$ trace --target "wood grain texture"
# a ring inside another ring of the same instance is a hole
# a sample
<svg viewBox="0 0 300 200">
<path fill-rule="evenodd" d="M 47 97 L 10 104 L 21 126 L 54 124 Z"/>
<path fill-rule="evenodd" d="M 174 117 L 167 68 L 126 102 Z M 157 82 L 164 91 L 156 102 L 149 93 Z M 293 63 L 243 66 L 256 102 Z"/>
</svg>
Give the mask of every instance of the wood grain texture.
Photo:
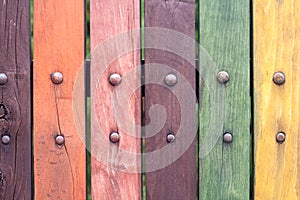
<svg viewBox="0 0 300 200">
<path fill-rule="evenodd" d="M 146 127 L 145 131 L 146 141 L 145 167 L 146 171 L 146 195 L 147 199 L 167 200 L 196 199 L 197 182 L 196 171 L 196 148 L 195 137 L 189 142 L 185 134 L 196 136 L 196 98 L 194 93 L 196 76 L 194 63 L 195 57 L 195 50 L 193 41 L 190 46 L 186 47 L 181 41 L 193 40 L 195 36 L 195 0 L 183 1 L 173 1 L 145 0 L 145 28 L 153 27 L 158 28 L 156 33 L 150 30 L 145 29 L 145 79 L 146 83 L 145 88 L 145 117 Z M 178 81 L 176 85 L 169 87 L 164 83 L 164 79 L 170 72 L 177 76 Z M 176 138 L 174 142 L 168 143 L 166 139 L 169 133 L 173 133 Z M 189 55 L 190 59 L 185 58 L 183 55 L 177 54 L 176 49 L 182 49 L 185 55 Z M 157 103 L 164 108 L 159 110 L 152 109 Z M 184 84 L 188 84 L 192 92 L 188 96 L 184 96 L 189 89 Z M 162 28 L 172 30 L 174 34 L 170 34 Z M 179 34 L 184 40 L 178 40 Z M 172 44 L 174 48 L 168 49 Z M 161 122 L 163 123 L 161 128 L 159 128 Z M 159 48 L 148 48 L 157 46 Z M 157 133 L 153 131 L 157 128 Z M 187 144 L 186 149 L 183 144 Z M 160 153 L 155 155 L 155 151 Z M 154 157 L 149 155 L 153 153 Z"/>
<path fill-rule="evenodd" d="M 300 39 L 299 35 L 300 31 L 300 2 L 295 0 L 287 1 L 280 1 L 254 0 L 254 52 L 255 60 L 254 64 L 255 114 L 255 199 L 300 199 L 300 187 L 299 183 L 300 173 L 300 160 L 299 153 L 300 149 L 299 118 L 300 109 L 299 104 L 300 79 L 299 75 L 300 69 Z M 280 86 L 274 84 L 272 80 L 273 74 L 278 71 L 282 71 L 286 77 L 286 82 Z M 275 138 L 276 134 L 281 131 L 286 132 L 286 141 L 281 144 L 277 143 Z"/>
<path fill-rule="evenodd" d="M 139 31 L 134 33 L 129 31 L 140 27 L 140 10 L 139 6 L 140 2 L 136 0 L 124 0 L 120 1 L 116 0 L 107 1 L 101 0 L 91 0 L 90 4 L 91 12 L 91 124 L 91 142 L 92 198 L 97 199 L 136 200 L 141 199 L 141 176 L 140 171 L 141 165 L 140 146 L 141 148 L 140 130 L 141 112 L 140 74 L 136 67 L 140 65 L 140 52 L 139 54 L 140 42 Z M 122 76 L 122 81 L 120 85 L 114 87 L 109 83 L 108 79 L 111 73 L 118 73 Z M 118 132 L 121 140 L 117 143 L 110 142 L 109 136 L 112 131 Z M 131 93 L 127 97 L 125 93 Z M 109 39 L 110 41 L 104 42 Z"/>
<path fill-rule="evenodd" d="M 84 137 L 80 139 L 79 134 L 74 122 L 74 110 L 72 106 L 73 102 L 74 83 L 77 79 L 77 75 L 84 62 L 84 1 L 80 0 L 71 2 L 67 0 L 63 0 L 58 2 L 53 0 L 43 0 L 39 1 L 34 1 L 34 105 L 34 179 L 35 199 L 56 199 L 81 200 L 86 198 L 86 174 Z M 63 74 L 63 83 L 55 85 L 51 82 L 50 75 L 57 70 Z M 65 145 L 59 146 L 54 142 L 57 135 L 63 135 L 65 139 Z M 82 98 L 83 109 L 85 105 L 83 93 L 82 96 L 77 95 L 77 98 Z M 84 119 L 82 122 L 84 128 Z M 81 85 L 85 85 L 83 81 Z"/>
<path fill-rule="evenodd" d="M 200 72 L 205 71 L 211 73 L 201 77 L 200 92 L 200 155 L 201 159 L 200 164 L 200 199 L 249 199 L 250 181 L 250 156 L 251 140 L 249 126 L 250 128 L 250 67 L 249 62 L 250 50 L 250 14 L 249 1 L 244 0 L 240 1 L 204 0 L 200 0 L 200 43 L 204 50 L 200 52 Z M 225 86 L 217 82 L 217 73 L 222 70 L 229 72 L 230 80 Z M 223 133 L 226 131 L 233 133 L 233 142 L 228 144 L 223 142 Z M 218 121 L 221 117 L 211 118 L 216 113 L 224 114 L 224 121 Z M 216 132 L 209 132 L 209 126 L 212 126 Z M 206 140 L 211 137 L 207 134 L 215 134 L 211 141 Z M 206 61 L 202 59 L 212 59 Z M 205 51 L 208 55 L 204 56 Z M 209 142 L 212 142 L 209 147 Z"/>
<path fill-rule="evenodd" d="M 1 95 L 0 110 L 0 131 L 1 137 L 8 134 L 11 138 L 10 144 L 5 145 L 0 142 L 0 200 L 24 199 L 27 200 L 31 199 L 31 120 L 31 100 L 30 95 L 31 91 L 30 66 L 30 43 L 29 0 L 18 1 L 10 0 L 2 0 L 0 8 L 0 73 L 5 73 L 8 78 L 8 82 L 4 85 L 0 86 Z"/>
</svg>

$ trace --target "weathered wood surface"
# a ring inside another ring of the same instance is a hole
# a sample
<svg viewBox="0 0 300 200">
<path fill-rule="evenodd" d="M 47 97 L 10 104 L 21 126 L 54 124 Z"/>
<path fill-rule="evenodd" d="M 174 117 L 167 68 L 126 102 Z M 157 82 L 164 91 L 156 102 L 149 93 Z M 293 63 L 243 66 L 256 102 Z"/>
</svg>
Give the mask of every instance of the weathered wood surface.
<svg viewBox="0 0 300 200">
<path fill-rule="evenodd" d="M 91 137 L 92 199 L 99 199 L 133 200 L 141 198 L 141 173 L 140 175 L 141 162 L 140 147 L 141 149 L 140 128 L 141 110 L 140 89 L 138 88 L 140 84 L 140 72 L 134 68 L 140 65 L 140 52 L 139 54 L 140 42 L 139 31 L 132 33 L 123 33 L 140 27 L 140 2 L 135 0 L 134 1 L 124 0 L 120 1 L 116 0 L 107 1 L 101 0 L 91 0 L 90 4 L 91 12 L 91 121 Z M 111 73 L 118 73 L 122 76 L 122 81 L 120 85 L 114 87 L 109 83 L 108 79 Z M 109 136 L 112 131 L 118 132 L 120 137 L 120 141 L 116 143 L 110 142 Z M 107 44 L 103 48 L 103 44 L 107 39 L 111 39 Z M 128 91 L 132 96 L 125 96 Z M 119 37 L 114 37 L 118 34 L 122 35 Z M 123 105 L 127 109 L 122 109 Z"/>
<path fill-rule="evenodd" d="M 239 1 L 205 0 L 200 0 L 200 43 L 202 47 L 200 51 L 200 71 L 203 77 L 200 78 L 200 106 L 199 104 L 200 115 L 200 199 L 249 199 L 250 181 L 250 158 L 251 138 L 249 129 L 250 125 L 250 67 L 249 63 L 250 51 L 250 2 L 245 0 Z M 217 73 L 223 70 L 228 71 L 230 78 L 229 82 L 225 86 L 217 81 Z M 233 143 L 223 143 L 223 133 L 226 131 L 233 133 Z"/>
<path fill-rule="evenodd" d="M 84 1 L 80 0 L 71 2 L 67 0 L 58 1 L 50 0 L 43 0 L 34 2 L 34 103 L 34 183 L 35 199 L 59 199 L 78 200 L 85 199 L 86 195 L 86 173 L 84 137 L 80 139 L 79 134 L 84 134 L 77 131 L 74 120 L 73 97 L 74 82 L 77 78 L 77 74 L 83 65 L 84 61 Z M 50 75 L 57 71 L 63 73 L 63 82 L 60 84 L 53 84 L 50 79 Z M 62 135 L 65 139 L 65 145 L 57 145 L 54 138 L 58 135 Z M 81 105 L 84 107 L 84 100 Z M 84 128 L 84 119 L 82 122 Z M 81 85 L 85 85 L 83 81 Z"/>
<path fill-rule="evenodd" d="M 196 111 L 195 80 L 196 76 L 194 63 L 195 59 L 195 43 L 191 42 L 188 47 L 181 41 L 187 41 L 194 40 L 195 34 L 195 0 L 183 1 L 167 1 L 145 0 L 145 49 L 145 118 L 146 126 L 145 130 L 146 142 L 145 168 L 146 170 L 146 195 L 147 199 L 156 199 L 160 200 L 165 199 L 196 199 L 197 188 L 196 157 L 196 145 L 195 141 L 196 131 Z M 164 83 L 164 79 L 170 73 L 176 74 L 178 80 L 176 85 L 172 86 L 168 86 Z M 176 137 L 173 142 L 168 143 L 166 138 L 169 133 L 173 133 Z M 154 109 L 150 111 L 155 104 L 161 105 L 163 109 Z M 175 31 L 171 34 L 162 28 L 166 28 Z M 154 27 L 159 28 L 155 31 L 146 29 L 150 27 Z M 190 55 L 188 60 L 184 55 Z M 182 55 L 178 49 L 182 49 Z M 188 145 L 186 150 L 184 145 Z M 190 135 L 191 141 L 189 137 L 185 135 Z"/>
<path fill-rule="evenodd" d="M 254 65 L 254 86 L 255 94 L 254 98 L 255 136 L 255 199 L 300 199 L 300 191 L 299 172 L 300 168 L 299 149 L 299 116 L 300 110 L 299 103 L 300 79 L 299 75 L 300 65 L 300 39 L 299 35 L 300 29 L 300 2 L 295 0 L 287 1 L 280 1 L 254 0 L 254 56 L 255 60 Z M 282 71 L 285 74 L 286 80 L 284 84 L 279 86 L 273 83 L 273 74 L 278 71 Z M 281 144 L 276 142 L 276 134 L 281 131 L 285 132 L 286 136 L 286 140 Z"/>
<path fill-rule="evenodd" d="M 0 85 L 1 94 L 0 111 L 0 139 L 4 135 L 10 135 L 10 143 L 6 145 L 0 142 L 0 199 L 4 200 L 19 199 L 31 199 L 31 109 L 31 103 L 30 95 L 31 91 L 30 66 L 30 41 L 29 0 L 17 1 L 10 1 L 2 0 L 0 10 L 0 73 L 4 73 L 8 76 L 8 81 L 5 85 Z"/>
</svg>

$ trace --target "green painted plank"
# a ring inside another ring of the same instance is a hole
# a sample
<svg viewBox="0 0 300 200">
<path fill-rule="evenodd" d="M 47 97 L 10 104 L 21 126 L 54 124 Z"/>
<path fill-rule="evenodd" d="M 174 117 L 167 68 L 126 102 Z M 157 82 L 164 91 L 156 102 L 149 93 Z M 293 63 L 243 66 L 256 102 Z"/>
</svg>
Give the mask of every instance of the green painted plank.
<svg viewBox="0 0 300 200">
<path fill-rule="evenodd" d="M 249 199 L 250 181 L 250 150 L 251 146 L 250 123 L 250 64 L 249 60 L 250 52 L 250 2 L 245 0 L 237 1 L 231 0 L 227 1 L 221 0 L 200 0 L 200 72 L 201 76 L 200 83 L 200 178 L 200 198 L 204 200 L 209 199 Z M 216 77 L 218 72 L 224 70 L 228 72 L 230 79 L 225 85 L 218 82 Z M 233 134 L 233 143 L 228 143 L 223 142 L 223 133 L 227 131 Z"/>
</svg>

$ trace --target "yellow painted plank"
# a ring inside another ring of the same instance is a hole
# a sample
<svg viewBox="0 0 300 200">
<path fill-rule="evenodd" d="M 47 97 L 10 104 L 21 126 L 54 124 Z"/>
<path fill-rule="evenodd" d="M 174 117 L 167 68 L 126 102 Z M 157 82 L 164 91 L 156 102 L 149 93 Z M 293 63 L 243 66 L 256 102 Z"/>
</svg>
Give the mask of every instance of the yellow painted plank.
<svg viewBox="0 0 300 200">
<path fill-rule="evenodd" d="M 300 1 L 296 0 L 254 0 L 254 86 L 255 92 L 254 96 L 255 138 L 255 199 L 269 200 L 290 200 L 300 198 L 300 115 L 300 97 L 300 11 Z M 277 85 L 272 81 L 273 75 L 276 71 L 281 71 L 285 74 L 286 80 L 283 85 Z M 276 134 L 281 131 L 285 132 L 286 136 L 285 142 L 281 143 L 276 142 Z"/>
</svg>

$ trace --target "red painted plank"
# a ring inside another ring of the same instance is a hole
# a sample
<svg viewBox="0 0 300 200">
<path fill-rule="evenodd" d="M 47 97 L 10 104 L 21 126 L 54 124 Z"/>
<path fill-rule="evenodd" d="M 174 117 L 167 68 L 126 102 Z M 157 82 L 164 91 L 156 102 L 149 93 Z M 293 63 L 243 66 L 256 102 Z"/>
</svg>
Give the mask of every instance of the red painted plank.
<svg viewBox="0 0 300 200">
<path fill-rule="evenodd" d="M 134 1 L 124 0 L 120 1 L 114 0 L 109 1 L 99 0 L 92 0 L 90 4 L 91 12 L 91 116 L 92 122 L 91 144 L 92 166 L 92 199 L 109 199 L 128 200 L 141 199 L 141 176 L 138 172 L 141 164 L 140 157 L 140 127 L 135 125 L 140 125 L 140 92 L 139 88 L 140 82 L 140 76 L 139 71 L 134 68 L 140 64 L 139 43 L 140 42 L 139 31 L 132 33 L 123 33 L 140 27 L 140 16 L 139 1 L 133 0 Z M 120 85 L 116 86 L 112 86 L 108 80 L 111 73 L 117 73 L 121 75 L 122 81 Z M 111 143 L 109 137 L 111 132 L 118 132 L 120 139 L 118 143 Z M 126 97 L 127 91 L 130 95 Z M 121 34 L 118 38 L 115 36 Z M 131 51 L 134 49 L 138 51 Z"/>
</svg>

